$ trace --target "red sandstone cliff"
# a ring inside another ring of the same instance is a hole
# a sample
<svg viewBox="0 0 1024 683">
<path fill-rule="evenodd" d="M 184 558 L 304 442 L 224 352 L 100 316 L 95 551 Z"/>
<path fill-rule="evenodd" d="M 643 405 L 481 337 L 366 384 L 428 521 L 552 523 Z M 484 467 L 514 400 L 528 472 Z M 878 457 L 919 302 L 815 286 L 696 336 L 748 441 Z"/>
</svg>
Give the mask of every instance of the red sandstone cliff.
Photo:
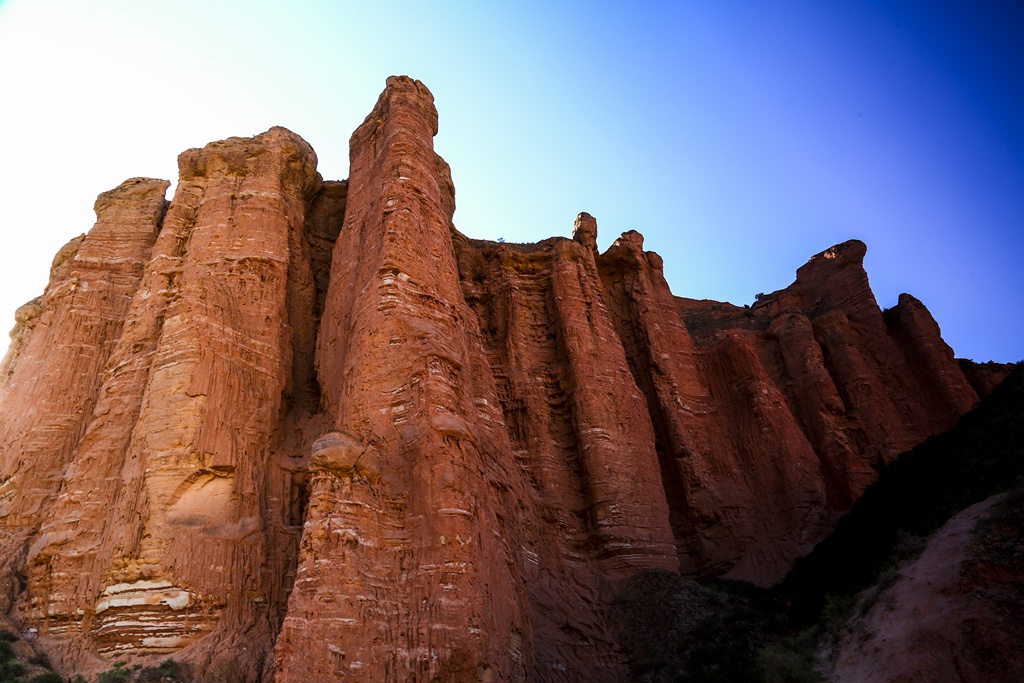
<svg viewBox="0 0 1024 683">
<path fill-rule="evenodd" d="M 178 191 L 167 206 L 165 181 L 134 179 L 99 197 L 96 227 L 58 253 L 45 296 L 21 308 L 0 379 L 0 564 L 0 607 L 17 628 L 66 672 L 96 672 L 117 658 L 143 662 L 174 654 L 202 681 L 435 680 L 441 681 L 622 680 L 624 660 L 605 619 L 615 582 L 648 567 L 774 583 L 830 529 L 836 517 L 874 480 L 879 464 L 951 424 L 978 400 L 925 308 L 906 294 L 891 311 L 879 311 L 862 266 L 865 245 L 848 241 L 810 259 L 792 285 L 745 308 L 673 297 L 657 256 L 631 231 L 600 255 L 593 216 L 579 214 L 572 239 L 552 238 L 531 246 L 469 240 L 453 227 L 454 190 L 446 163 L 432 151 L 438 120 L 432 97 L 420 82 L 395 77 L 351 141 L 351 176 L 345 183 L 321 181 L 312 149 L 297 136 L 279 127 L 251 139 L 234 138 L 181 154 Z"/>
</svg>

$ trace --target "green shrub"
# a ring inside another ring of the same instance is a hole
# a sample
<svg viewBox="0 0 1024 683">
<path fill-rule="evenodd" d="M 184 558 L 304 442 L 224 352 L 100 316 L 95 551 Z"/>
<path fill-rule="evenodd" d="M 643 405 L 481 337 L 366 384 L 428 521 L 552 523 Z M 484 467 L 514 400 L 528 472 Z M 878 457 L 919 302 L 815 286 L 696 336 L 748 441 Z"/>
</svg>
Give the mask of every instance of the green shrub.
<svg viewBox="0 0 1024 683">
<path fill-rule="evenodd" d="M 897 533 L 897 538 L 892 550 L 891 559 L 894 563 L 916 557 L 923 550 L 926 540 L 922 537 L 900 529 Z"/>
<path fill-rule="evenodd" d="M 29 663 L 48 669 L 52 669 L 52 666 L 48 656 L 45 652 L 39 652 L 32 655 L 29 659 Z"/>
<path fill-rule="evenodd" d="M 20 683 L 22 675 L 25 673 L 26 667 L 23 663 L 15 659 L 12 659 L 0 665 L 0 683 Z"/>
<path fill-rule="evenodd" d="M 120 661 L 114 664 L 113 668 L 100 674 L 97 679 L 96 683 L 126 683 L 131 681 L 132 675 L 129 669 L 125 668 L 126 662 Z"/>
<path fill-rule="evenodd" d="M 158 666 L 146 666 L 140 673 L 138 679 L 139 683 L 181 683 L 185 680 L 186 676 L 183 670 L 183 666 L 171 658 L 162 661 Z"/>
<path fill-rule="evenodd" d="M 64 678 L 59 674 L 53 671 L 49 671 L 35 676 L 30 680 L 30 683 L 65 683 Z"/>
<path fill-rule="evenodd" d="M 834 642 L 838 639 L 839 635 L 846 623 L 852 608 L 856 601 L 856 597 L 851 595 L 838 595 L 826 594 L 825 603 L 821 616 L 821 624 L 828 637 Z"/>
<path fill-rule="evenodd" d="M 800 632 L 793 637 L 772 642 L 759 651 L 757 657 L 757 668 L 764 683 L 814 683 L 821 680 L 821 675 L 814 669 L 814 657 L 821 629 L 815 626 Z"/>
<path fill-rule="evenodd" d="M 181 667 L 178 662 L 171 658 L 163 661 L 159 666 L 159 670 L 164 676 L 177 677 L 181 675 Z"/>
<path fill-rule="evenodd" d="M 820 674 L 814 669 L 813 654 L 813 649 L 809 653 L 799 651 L 788 643 L 771 643 L 762 649 L 757 655 L 757 667 L 764 683 L 815 683 L 821 680 Z"/>
</svg>

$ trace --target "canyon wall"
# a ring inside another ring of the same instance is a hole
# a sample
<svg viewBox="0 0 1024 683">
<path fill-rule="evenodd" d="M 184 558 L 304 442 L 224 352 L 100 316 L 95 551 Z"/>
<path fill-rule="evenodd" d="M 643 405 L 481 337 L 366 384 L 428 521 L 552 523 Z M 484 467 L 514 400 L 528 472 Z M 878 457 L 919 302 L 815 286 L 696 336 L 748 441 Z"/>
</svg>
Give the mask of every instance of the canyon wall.
<svg viewBox="0 0 1024 683">
<path fill-rule="evenodd" d="M 514 245 L 469 239 L 453 226 L 454 190 L 448 166 L 432 149 L 438 119 L 430 92 L 418 81 L 395 76 L 351 141 L 351 177 L 341 182 L 321 180 L 312 148 L 281 127 L 249 139 L 234 138 L 181 154 L 175 197 L 165 202 L 166 180 L 133 179 L 97 199 L 97 224 L 58 253 L 45 294 L 18 310 L 10 351 L 0 367 L 0 606 L 12 626 L 67 673 L 100 671 L 116 660 L 145 663 L 173 655 L 203 681 L 617 681 L 624 677 L 625 658 L 606 622 L 609 601 L 621 579 L 650 568 L 773 584 L 832 527 L 836 519 L 898 453 L 949 426 L 978 400 L 926 308 L 910 295 L 883 313 L 870 293 L 859 241 L 836 245 L 800 268 L 794 284 L 747 307 L 673 297 L 658 258 L 633 231 L 599 254 L 596 219 L 581 212 L 569 237 Z"/>
</svg>

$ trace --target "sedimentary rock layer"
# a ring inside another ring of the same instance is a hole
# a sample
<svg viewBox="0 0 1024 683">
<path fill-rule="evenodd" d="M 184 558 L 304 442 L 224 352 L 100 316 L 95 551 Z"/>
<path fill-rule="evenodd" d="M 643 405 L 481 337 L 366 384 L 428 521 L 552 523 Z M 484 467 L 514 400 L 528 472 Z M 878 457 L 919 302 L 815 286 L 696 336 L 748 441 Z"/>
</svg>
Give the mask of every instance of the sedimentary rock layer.
<svg viewBox="0 0 1024 683">
<path fill-rule="evenodd" d="M 310 147 L 280 127 L 250 139 L 234 138 L 181 154 L 179 184 L 168 207 L 165 181 L 131 180 L 97 201 L 97 225 L 58 254 L 45 295 L 21 308 L 0 377 L 0 522 L 0 608 L 67 673 L 97 671 L 118 658 L 141 663 L 172 654 L 205 681 L 433 680 L 528 681 L 621 680 L 627 669 L 605 616 L 619 581 L 647 568 L 773 584 L 829 530 L 835 519 L 901 450 L 948 426 L 977 400 L 925 307 L 908 295 L 884 315 L 874 301 L 862 265 L 864 244 L 847 242 L 813 257 L 790 287 L 763 297 L 751 308 L 673 297 L 658 258 L 633 231 L 599 254 L 596 219 L 580 213 L 572 236 L 524 246 L 471 240 L 453 226 L 454 190 L 447 165 L 432 149 L 438 122 L 432 96 L 420 82 L 394 77 L 351 141 L 350 179 L 322 182 Z"/>
</svg>

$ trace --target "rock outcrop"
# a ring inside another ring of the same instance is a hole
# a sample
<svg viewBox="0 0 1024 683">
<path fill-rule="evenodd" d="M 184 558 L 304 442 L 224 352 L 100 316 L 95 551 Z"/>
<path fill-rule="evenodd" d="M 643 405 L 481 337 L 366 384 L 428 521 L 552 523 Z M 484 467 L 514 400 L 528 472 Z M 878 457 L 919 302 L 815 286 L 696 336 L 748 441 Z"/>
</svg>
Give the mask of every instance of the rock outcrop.
<svg viewBox="0 0 1024 683">
<path fill-rule="evenodd" d="M 86 670 L 103 667 L 103 655 L 170 653 L 195 643 L 189 654 L 202 671 L 234 670 L 243 679 L 257 679 L 284 607 L 301 521 L 287 518 L 288 469 L 274 464 L 291 432 L 286 414 L 303 370 L 293 368 L 293 358 L 302 358 L 300 329 L 314 318 L 311 275 L 303 235 L 305 209 L 321 185 L 314 153 L 300 138 L 282 128 L 251 139 L 231 139 L 180 155 L 180 182 L 169 208 L 164 202 L 165 181 L 130 181 L 97 201 L 98 221 L 76 251 L 56 264 L 36 328 L 19 354 L 4 390 L 4 521 L 17 570 L 27 582 L 14 607 L 21 624 L 64 666 Z M 251 657 L 237 657 L 244 646 Z"/>
<path fill-rule="evenodd" d="M 804 436 L 820 460 L 830 508 L 844 511 L 877 476 L 877 469 L 928 436 L 945 430 L 979 401 L 976 393 L 964 377 L 927 309 L 913 297 L 903 294 L 897 306 L 882 313 L 873 297 L 863 266 L 866 245 L 854 239 L 821 252 L 798 270 L 796 283 L 785 289 L 762 296 L 748 309 L 715 302 L 678 299 L 682 317 L 701 347 L 711 353 L 739 339 L 748 345 L 770 383 L 781 391 Z"/>
<path fill-rule="evenodd" d="M 581 212 L 571 239 L 555 237 L 530 246 L 471 240 L 453 226 L 454 190 L 448 166 L 432 149 L 438 119 L 431 94 L 420 82 L 397 76 L 352 138 L 350 179 L 323 182 L 310 147 L 281 127 L 250 139 L 231 138 L 179 156 L 180 182 L 168 206 L 165 181 L 134 179 L 99 198 L 95 228 L 60 251 L 44 296 L 20 308 L 0 383 L 0 608 L 24 635 L 66 672 L 96 672 L 119 660 L 149 662 L 173 654 L 203 681 L 434 680 L 438 681 L 621 680 L 626 662 L 606 617 L 617 583 L 647 568 L 773 584 L 821 538 L 888 460 L 954 421 L 978 400 L 925 308 L 909 295 L 884 314 L 874 301 L 862 265 L 864 244 L 848 241 L 812 258 L 790 288 L 762 297 L 751 308 L 673 297 L 658 258 L 633 231 L 599 254 L 596 219 Z"/>
<path fill-rule="evenodd" d="M 966 359 L 957 359 L 958 364 L 970 384 L 975 390 L 980 398 L 986 397 L 998 386 L 1008 378 L 1018 364 L 1014 363 L 997 363 L 992 361 L 979 363 Z"/>
</svg>

